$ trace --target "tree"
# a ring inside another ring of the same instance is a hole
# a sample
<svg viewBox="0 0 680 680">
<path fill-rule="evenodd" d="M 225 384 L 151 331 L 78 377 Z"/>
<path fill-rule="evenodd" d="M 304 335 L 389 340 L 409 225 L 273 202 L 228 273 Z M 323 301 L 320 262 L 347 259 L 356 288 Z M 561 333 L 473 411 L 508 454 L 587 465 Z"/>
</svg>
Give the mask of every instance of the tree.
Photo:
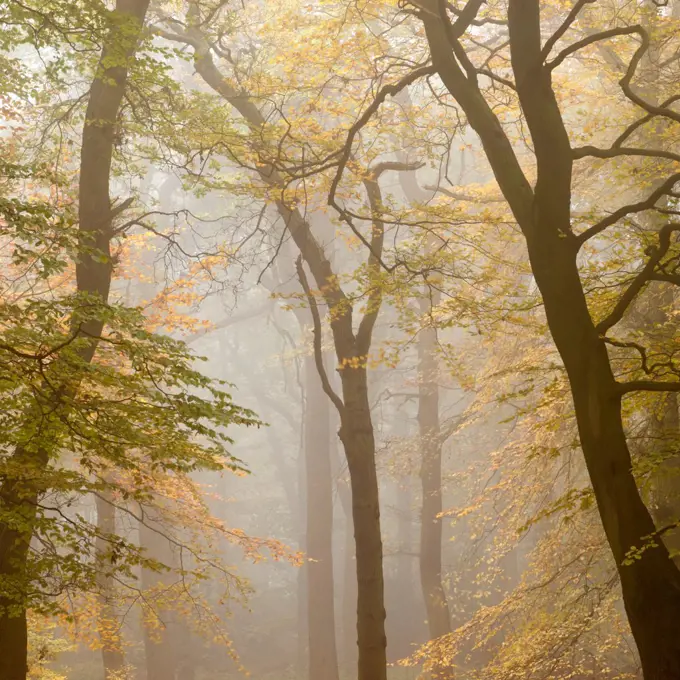
<svg viewBox="0 0 680 680">
<path fill-rule="evenodd" d="M 550 332 L 567 371 L 576 412 L 580 441 L 607 539 L 618 566 L 626 610 L 647 678 L 675 677 L 680 674 L 680 645 L 673 631 L 680 607 L 680 575 L 663 543 L 654 540 L 657 530 L 637 488 L 622 418 L 623 397 L 641 390 L 678 391 L 678 381 L 659 379 L 658 373 L 641 380 L 618 380 L 607 348 L 607 333 L 622 320 L 634 299 L 651 281 L 676 282 L 668 262 L 677 225 L 668 222 L 658 232 L 638 270 L 624 281 L 621 295 L 601 318 L 593 317 L 581 277 L 578 256 L 584 245 L 624 219 L 654 208 L 660 197 L 671 195 L 680 175 L 670 171 L 663 183 L 642 200 L 623 206 L 577 233 L 572 214 L 572 179 L 574 163 L 584 157 L 678 159 L 673 152 L 622 146 L 637 128 L 656 118 L 678 120 L 678 114 L 670 108 L 671 99 L 658 106 L 638 95 L 633 81 L 639 63 L 649 46 L 649 36 L 642 26 L 634 23 L 596 30 L 580 40 L 565 43 L 586 3 L 577 2 L 557 29 L 542 42 L 543 26 L 539 0 L 512 0 L 496 13 L 483 12 L 482 3 L 474 0 L 460 10 L 432 2 L 412 3 L 406 11 L 417 16 L 424 30 L 432 62 L 390 87 L 400 89 L 422 76 L 436 73 L 480 140 L 494 175 L 526 240 L 532 272 L 542 296 Z M 620 85 L 624 94 L 644 115 L 629 125 L 613 148 L 573 148 L 552 82 L 557 69 L 571 56 L 596 43 L 619 36 L 637 36 L 639 44 L 624 70 Z M 532 139 L 536 179 L 533 186 L 513 147 L 511 135 L 493 108 L 486 82 L 504 87 L 516 97 Z M 507 25 L 513 81 L 475 62 L 470 31 L 478 25 Z M 629 554 L 644 545 L 644 552 L 632 560 Z"/>
<path fill-rule="evenodd" d="M 386 678 L 386 653 L 384 593 L 378 486 L 375 464 L 375 444 L 368 393 L 367 361 L 373 332 L 382 300 L 379 270 L 384 234 L 382 196 L 378 182 L 384 172 L 406 170 L 412 167 L 398 162 L 384 162 L 367 169 L 363 182 L 370 208 L 371 250 L 367 265 L 368 277 L 366 310 L 356 331 L 353 322 L 353 303 L 341 286 L 329 258 L 294 200 L 288 200 L 286 193 L 289 181 L 262 143 L 267 124 L 265 116 L 248 94 L 221 73 L 214 61 L 211 43 L 204 34 L 205 24 L 199 3 L 190 2 L 185 22 L 168 16 L 158 33 L 166 39 L 190 45 L 194 51 L 194 64 L 197 72 L 212 89 L 238 112 L 247 125 L 252 138 L 251 145 L 260 159 L 255 165 L 255 170 L 264 188 L 268 190 L 287 231 L 300 252 L 297 270 L 314 318 L 316 364 L 326 393 L 340 414 L 340 438 L 345 449 L 351 481 L 358 589 L 357 631 L 359 652 L 358 663 L 360 680 Z M 303 264 L 308 267 L 330 315 L 330 324 L 342 385 L 342 399 L 335 393 L 326 375 L 321 349 L 321 320 L 314 293 L 308 283 Z M 244 159 L 241 163 L 248 168 L 248 160 Z"/>
<path fill-rule="evenodd" d="M 83 138 L 79 211 L 80 233 L 85 245 L 96 249 L 105 257 L 85 256 L 76 267 L 77 291 L 85 298 L 91 295 L 106 303 L 111 277 L 109 241 L 113 218 L 109 195 L 109 181 L 115 122 L 125 87 L 128 65 L 136 50 L 148 2 L 121 0 L 116 11 L 114 31 L 102 54 L 101 69 L 91 91 Z M 16 481 L 3 483 L 2 494 L 5 507 L 24 508 L 26 526 L 19 529 L 5 523 L 0 541 L 0 572 L 6 577 L 12 577 L 25 570 L 30 541 L 34 529 L 37 503 L 42 490 L 38 487 L 27 492 L 19 490 Z M 17 603 L 3 598 L 0 607 L 3 611 L 0 620 L 0 653 L 3 672 L 9 679 L 26 677 L 27 629 L 25 610 L 9 611 Z M 96 317 L 73 320 L 74 330 L 90 340 L 81 349 L 81 360 L 86 364 L 92 361 L 104 323 Z M 22 467 L 44 469 L 49 462 L 49 453 L 41 447 L 32 451 L 19 444 L 13 454 L 14 462 Z M 62 391 L 73 392 L 75 385 L 64 385 L 56 390 L 57 395 Z"/>
<path fill-rule="evenodd" d="M 134 564 L 159 565 L 145 558 L 136 546 L 116 534 L 110 521 L 98 527 L 69 509 L 78 498 L 91 493 L 104 501 L 112 485 L 108 477 L 113 466 L 137 473 L 138 486 L 124 490 L 128 500 L 142 502 L 150 491 L 140 471 L 150 468 L 180 475 L 199 468 L 222 469 L 238 466 L 226 451 L 225 426 L 236 423 L 255 424 L 251 413 L 234 405 L 226 392 L 192 368 L 194 359 L 183 344 L 148 332 L 140 311 L 107 301 L 115 263 L 109 246 L 116 233 L 113 220 L 132 203 L 131 199 L 114 206 L 110 198 L 111 167 L 121 106 L 130 68 L 134 63 L 148 4 L 145 0 L 120 0 L 114 12 L 94 12 L 94 33 L 103 26 L 104 45 L 90 90 L 82 139 L 77 228 L 68 204 L 9 196 L 2 198 L 2 236 L 12 244 L 11 263 L 24 269 L 19 279 L 26 287 L 15 290 L 11 281 L 3 292 L 1 349 L 4 371 L 1 396 L 7 421 L 2 438 L 2 483 L 0 497 L 0 675 L 8 680 L 25 680 L 27 672 L 27 611 L 56 612 L 62 608 L 58 595 L 100 586 L 104 597 L 111 577 L 127 573 Z M 37 167 L 23 168 L 9 164 L 6 169 L 8 178 L 28 177 L 49 187 L 59 187 L 53 175 Z M 61 30 L 67 44 L 75 33 L 93 37 L 86 29 L 47 22 Z M 69 290 L 62 276 L 75 252 L 75 291 Z M 19 10 L 30 29 L 30 20 L 46 21 L 42 12 L 26 5 Z M 94 551 L 98 558 L 89 561 L 86 556 Z"/>
</svg>

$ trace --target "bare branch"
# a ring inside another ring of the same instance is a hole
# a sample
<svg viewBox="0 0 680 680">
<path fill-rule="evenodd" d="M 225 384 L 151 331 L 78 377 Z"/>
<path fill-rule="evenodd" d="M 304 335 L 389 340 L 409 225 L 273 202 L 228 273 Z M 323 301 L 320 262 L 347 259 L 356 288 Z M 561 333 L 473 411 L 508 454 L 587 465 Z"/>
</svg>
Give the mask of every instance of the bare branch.
<svg viewBox="0 0 680 680">
<path fill-rule="evenodd" d="M 484 17 L 480 19 L 474 18 L 469 22 L 469 25 L 478 26 L 483 26 L 489 24 L 500 26 L 507 26 L 507 21 L 490 17 Z M 458 17 L 462 16 L 468 8 L 467 4 L 463 9 L 456 8 L 451 2 L 446 2 L 446 8 Z"/>
<path fill-rule="evenodd" d="M 424 189 L 445 195 L 455 200 L 466 202 L 470 202 L 486 204 L 491 203 L 505 203 L 506 199 L 502 196 L 488 197 L 484 198 L 449 189 L 445 187 L 430 185 L 425 185 Z"/>
<path fill-rule="evenodd" d="M 488 69 L 481 68 L 477 69 L 477 73 L 486 77 L 493 81 L 503 85 L 516 92 L 517 88 L 515 84 L 512 80 L 505 78 L 494 73 Z"/>
<path fill-rule="evenodd" d="M 379 184 L 379 178 L 385 171 L 414 171 L 422 167 L 423 163 L 412 164 L 400 162 L 387 161 L 379 163 L 370 170 L 368 175 L 363 181 L 367 195 L 371 212 L 372 232 L 369 255 L 367 266 L 371 288 L 368 297 L 366 311 L 361 321 L 356 335 L 357 349 L 359 355 L 366 355 L 370 347 L 373 329 L 377 319 L 382 301 L 382 287 L 378 278 L 380 274 L 381 260 L 384 243 L 384 222 L 381 217 L 383 210 L 382 195 Z"/>
<path fill-rule="evenodd" d="M 612 148 L 618 148 L 638 129 L 655 118 L 659 114 L 653 113 L 648 113 L 648 114 L 631 123 L 612 144 Z M 665 109 L 674 103 L 680 100 L 680 94 L 675 94 L 660 104 L 660 108 Z"/>
<path fill-rule="evenodd" d="M 583 245 L 586 241 L 595 236 L 625 217 L 629 215 L 642 212 L 653 208 L 658 200 L 663 196 L 670 194 L 674 187 L 680 180 L 680 173 L 675 173 L 668 178 L 665 182 L 658 187 L 645 199 L 636 203 L 623 206 L 577 236 L 577 242 L 579 247 Z"/>
<path fill-rule="evenodd" d="M 541 62 L 544 62 L 548 57 L 553 48 L 559 40 L 567 31 L 572 25 L 580 12 L 586 4 L 591 4 L 597 0 L 577 0 L 577 1 L 570 11 L 565 20 L 562 24 L 546 42 L 542 50 L 541 57 Z"/>
<path fill-rule="evenodd" d="M 680 287 L 680 274 L 656 273 L 649 279 L 654 281 L 663 282 L 673 284 Z"/>
<path fill-rule="evenodd" d="M 468 28 L 476 19 L 478 13 L 485 1 L 486 0 L 468 0 L 465 6 L 457 14 L 457 19 L 452 25 L 452 34 L 455 39 L 461 38 Z M 440 0 L 440 12 L 445 13 L 445 3 Z"/>
<path fill-rule="evenodd" d="M 655 392 L 680 392 L 680 381 L 671 381 L 663 382 L 639 380 L 622 383 L 618 383 L 617 391 L 621 396 L 632 392 L 646 391 Z"/>
<path fill-rule="evenodd" d="M 641 38 L 641 43 L 630 62 L 624 77 L 618 82 L 627 98 L 644 110 L 649 114 L 666 118 L 680 123 L 680 113 L 677 112 L 663 106 L 657 106 L 645 100 L 634 92 L 631 84 L 636 72 L 638 66 L 644 55 L 649 50 L 650 42 L 648 33 L 642 26 L 631 26 Z"/>
<path fill-rule="evenodd" d="M 593 157 L 603 159 L 607 159 L 627 156 L 631 156 L 655 158 L 662 158 L 680 163 L 680 154 L 659 149 L 650 149 L 615 146 L 609 149 L 603 149 L 592 146 L 586 146 L 573 149 L 573 156 L 574 160 L 579 160 L 588 157 Z"/>
<path fill-rule="evenodd" d="M 336 196 L 337 190 L 348 161 L 351 157 L 352 147 L 355 137 L 377 111 L 388 96 L 394 96 L 414 82 L 427 75 L 433 75 L 436 71 L 433 65 L 428 65 L 416 69 L 395 83 L 382 87 L 375 98 L 355 123 L 351 126 L 339 157 L 337 169 L 330 186 L 328 197 L 328 204 L 336 210 L 341 218 L 352 230 L 366 247 L 371 248 L 370 244 L 355 226 L 348 212 L 336 202 Z"/>
<path fill-rule="evenodd" d="M 615 347 L 634 349 L 640 354 L 642 370 L 648 375 L 652 374 L 648 364 L 648 359 L 646 349 L 642 346 L 632 341 L 620 341 L 610 338 L 605 337 L 603 339 L 605 343 Z"/>
<path fill-rule="evenodd" d="M 461 426 L 467 422 L 468 418 L 465 414 L 462 415 L 454 416 L 444 423 L 445 426 L 440 429 L 439 436 L 437 437 L 439 446 L 442 446 Z"/>
<path fill-rule="evenodd" d="M 635 25 L 627 27 L 620 27 L 611 29 L 590 35 L 570 45 L 563 50 L 551 61 L 546 64 L 547 69 L 552 70 L 559 66 L 563 61 L 571 55 L 592 44 L 619 36 L 635 34 L 640 34 L 643 30 L 641 26 Z"/>
<path fill-rule="evenodd" d="M 296 268 L 299 279 L 308 301 L 313 321 L 313 339 L 315 363 L 321 380 L 324 391 L 332 402 L 341 416 L 343 416 L 345 407 L 342 400 L 333 389 L 328 378 L 323 361 L 323 355 L 321 343 L 322 337 L 322 329 L 320 317 L 317 304 L 308 282 L 304 269 L 301 254 L 296 260 Z"/>
</svg>

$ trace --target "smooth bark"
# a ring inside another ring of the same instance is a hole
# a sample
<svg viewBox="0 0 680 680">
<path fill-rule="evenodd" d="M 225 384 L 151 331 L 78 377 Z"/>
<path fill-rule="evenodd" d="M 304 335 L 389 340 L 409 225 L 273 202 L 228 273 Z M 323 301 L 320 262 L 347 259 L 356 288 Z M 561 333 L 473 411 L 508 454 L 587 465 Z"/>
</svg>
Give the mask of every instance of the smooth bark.
<svg viewBox="0 0 680 680">
<path fill-rule="evenodd" d="M 369 404 L 366 368 L 341 371 L 344 407 L 339 435 L 344 447 L 349 467 L 352 496 L 352 511 L 356 557 L 357 601 L 358 680 L 386 680 L 386 647 L 382 540 L 380 526 L 380 514 L 378 484 L 375 462 L 375 444 Z"/>
<path fill-rule="evenodd" d="M 431 639 L 438 638 L 451 632 L 451 621 L 447 598 L 442 579 L 442 521 L 440 516 L 442 511 L 442 438 L 439 409 L 439 392 L 436 330 L 429 324 L 420 331 L 418 347 L 418 372 L 419 376 L 418 391 L 418 422 L 420 438 L 421 463 L 420 474 L 422 497 L 420 547 L 419 561 L 421 586 L 427 613 L 428 626 Z M 427 320 L 431 318 L 432 308 L 437 302 L 435 291 L 427 291 L 427 297 L 422 298 L 420 305 L 421 317 Z"/>
<path fill-rule="evenodd" d="M 122 644 L 122 636 L 120 630 L 121 623 L 117 614 L 115 603 L 115 582 L 110 573 L 112 565 L 111 554 L 111 537 L 116 536 L 116 514 L 114 505 L 109 501 L 108 494 L 103 493 L 96 498 L 98 536 L 96 540 L 96 553 L 98 565 L 97 578 L 98 595 L 100 606 L 98 623 L 105 680 L 119 677 L 125 666 L 125 657 Z"/>
<path fill-rule="evenodd" d="M 312 680 L 339 680 L 336 642 L 332 540 L 333 530 L 333 495 L 329 446 L 330 442 L 330 403 L 322 388 L 313 357 L 306 357 L 304 365 L 305 381 L 305 466 L 306 488 L 306 554 L 309 561 L 306 567 L 307 575 L 307 615 L 309 662 L 308 677 Z"/>
</svg>

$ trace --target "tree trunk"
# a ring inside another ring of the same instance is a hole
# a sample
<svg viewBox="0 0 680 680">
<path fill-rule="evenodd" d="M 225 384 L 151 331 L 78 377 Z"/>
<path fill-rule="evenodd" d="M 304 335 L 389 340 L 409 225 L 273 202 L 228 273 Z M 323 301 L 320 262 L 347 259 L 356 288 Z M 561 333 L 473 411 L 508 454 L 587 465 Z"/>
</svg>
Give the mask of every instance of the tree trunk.
<svg viewBox="0 0 680 680">
<path fill-rule="evenodd" d="M 351 490 L 346 480 L 342 479 L 338 483 L 337 492 L 343 510 L 344 524 L 343 575 L 343 584 L 341 592 L 342 602 L 341 606 L 342 652 L 341 656 L 343 668 L 350 672 L 357 667 L 357 635 L 356 618 L 357 584 L 355 558 L 355 546 L 353 526 L 351 495 Z"/>
<path fill-rule="evenodd" d="M 357 652 L 357 636 L 356 615 L 357 587 L 355 546 L 351 505 L 345 520 L 345 542 L 343 571 L 342 608 L 343 666 L 350 672 L 357 668 L 358 659 Z"/>
<path fill-rule="evenodd" d="M 109 256 L 112 214 L 109 192 L 109 183 L 116 121 L 127 82 L 128 63 L 136 51 L 149 0 L 117 0 L 110 32 L 104 47 L 98 68 L 100 72 L 91 87 L 82 138 L 79 190 L 79 228 L 83 245 L 94 248 Z M 19 477 L 5 480 L 0 488 L 0 498 L 4 511 L 8 508 L 19 522 L 0 522 L 0 577 L 8 584 L 5 588 L 7 594 L 0 598 L 0 679 L 5 680 L 25 680 L 28 672 L 27 661 L 28 643 L 26 613 L 26 571 L 30 544 L 36 526 L 39 498 L 46 490 L 40 480 L 52 454 L 43 446 L 18 445 L 12 455 L 13 468 L 22 471 Z M 76 265 L 77 290 L 107 302 L 112 270 L 110 261 L 102 262 L 101 258 L 82 254 Z M 87 363 L 92 361 L 104 324 L 96 320 L 88 321 L 79 326 L 74 318 L 73 327 L 87 333 L 93 340 L 81 351 L 81 359 Z M 77 381 L 56 389 L 53 397 L 56 408 L 64 394 L 72 395 L 79 389 Z M 115 56 L 114 65 L 109 65 L 111 55 Z"/>
<path fill-rule="evenodd" d="M 37 516 L 38 492 L 21 493 L 17 480 L 3 482 L 1 498 L 4 512 L 11 508 L 15 521 L 20 520 L 25 529 L 15 528 L 5 522 L 0 523 L 0 579 L 7 580 L 3 584 L 3 595 L 0 599 L 0 677 L 4 680 L 26 680 L 28 672 L 28 638 L 25 594 L 28 589 L 27 574 L 27 562 L 30 543 Z M 26 478 L 31 479 L 30 467 L 35 466 L 40 473 L 48 461 L 43 459 L 42 451 L 34 452 L 18 447 L 13 456 L 18 465 L 26 466 Z"/>
<path fill-rule="evenodd" d="M 120 629 L 120 622 L 116 612 L 115 599 L 115 584 L 109 572 L 111 565 L 111 537 L 116 535 L 116 521 L 115 508 L 104 493 L 96 498 L 98 536 L 96 540 L 96 547 L 97 559 L 99 563 L 97 575 L 98 596 L 100 603 L 99 619 L 98 621 L 105 680 L 119 677 L 125 666 L 125 660 Z"/>
<path fill-rule="evenodd" d="M 306 483 L 306 553 L 310 560 L 307 564 L 307 610 L 309 657 L 309 680 L 339 680 L 336 644 L 332 545 L 333 527 L 333 497 L 330 454 L 330 402 L 323 390 L 313 357 L 305 357 L 305 461 Z"/>
<path fill-rule="evenodd" d="M 630 550 L 641 546 L 656 530 L 652 517 L 642 500 L 632 472 L 632 462 L 623 427 L 620 394 L 613 375 L 606 347 L 590 318 L 576 268 L 575 254 L 563 246 L 564 241 L 556 236 L 553 243 L 529 243 L 530 255 L 537 283 L 543 296 L 550 329 L 567 371 L 573 396 L 581 444 L 605 532 L 618 567 L 627 615 L 639 652 L 646 680 L 680 678 L 680 638 L 677 634 L 677 622 L 680 618 L 680 574 L 663 543 L 658 541 L 630 564 L 623 564 Z"/>
<path fill-rule="evenodd" d="M 539 0 L 509 0 L 508 21 L 512 68 L 519 101 L 532 138 L 538 176 L 533 188 L 520 166 L 509 138 L 474 79 L 465 72 L 458 57 L 454 55 L 447 29 L 436 9 L 421 13 L 435 68 L 479 136 L 498 183 L 526 239 L 532 271 L 543 298 L 549 329 L 567 372 L 575 408 L 580 441 L 604 529 L 619 572 L 626 611 L 639 653 L 646 680 L 680 678 L 680 638 L 677 634 L 677 622 L 680 618 L 680 574 L 663 543 L 658 541 L 630 564 L 623 564 L 632 548 L 639 547 L 657 530 L 637 488 L 622 419 L 622 392 L 614 377 L 603 335 L 591 318 L 577 263 L 580 242 L 571 230 L 573 152 L 552 85 L 550 67 L 544 64 Z M 460 21 L 465 32 L 471 18 Z"/>
<path fill-rule="evenodd" d="M 372 287 L 368 308 L 355 335 L 352 325 L 352 304 L 337 282 L 337 277 L 321 243 L 312 232 L 310 225 L 298 208 L 287 204 L 280 193 L 276 207 L 304 261 L 308 265 L 330 311 L 336 354 L 343 367 L 341 371 L 344 404 L 335 403 L 341 414 L 340 438 L 343 443 L 351 476 L 352 506 L 356 547 L 358 592 L 358 680 L 386 680 L 386 650 L 384 592 L 377 477 L 375 467 L 375 448 L 368 396 L 365 367 L 345 366 L 346 361 L 364 361 L 369 349 L 374 325 L 382 302 L 382 293 L 379 284 Z M 194 48 L 194 63 L 197 71 L 209 85 L 237 110 L 252 129 L 260 134 L 267 121 L 254 101 L 234 87 L 230 80 L 222 75 L 213 61 L 210 44 L 201 33 L 197 6 L 193 6 L 190 30 L 176 34 L 176 39 L 185 41 Z M 382 205 L 377 173 L 364 180 L 373 218 L 372 253 L 367 264 L 372 275 L 380 270 L 378 258 L 383 246 L 384 226 L 379 217 Z M 288 183 L 275 166 L 258 166 L 258 174 L 265 185 L 280 191 Z M 318 359 L 322 363 L 320 345 Z M 383 166 L 380 173 L 390 168 Z"/>
<path fill-rule="evenodd" d="M 154 621 L 144 624 L 144 641 L 146 672 L 146 680 L 174 680 L 180 662 L 175 629 L 175 613 L 154 602 L 153 594 L 163 587 L 163 574 L 149 569 L 142 569 L 142 588 L 154 610 L 149 617 Z M 140 544 L 147 556 L 170 568 L 177 564 L 171 545 L 167 539 L 156 531 L 153 523 L 140 523 Z"/>
<path fill-rule="evenodd" d="M 430 326 L 422 329 L 419 335 L 418 352 L 419 394 L 418 411 L 421 457 L 421 467 L 420 472 L 422 495 L 420 549 L 420 577 L 423 596 L 426 607 L 430 638 L 435 639 L 451 632 L 450 613 L 441 575 L 442 567 L 442 522 L 439 516 L 442 511 L 442 449 L 439 406 L 438 365 L 436 351 L 437 340 L 435 329 Z M 428 318 L 436 301 L 428 297 L 421 300 L 421 317 Z"/>
<path fill-rule="evenodd" d="M 344 402 L 345 406 L 341 418 L 340 438 L 344 446 L 349 468 L 352 493 L 352 510 L 356 555 L 357 592 L 358 680 L 386 680 L 386 645 L 382 540 L 380 525 L 379 492 L 375 460 L 375 444 L 368 397 L 366 368 L 345 367 L 341 372 Z"/>
</svg>

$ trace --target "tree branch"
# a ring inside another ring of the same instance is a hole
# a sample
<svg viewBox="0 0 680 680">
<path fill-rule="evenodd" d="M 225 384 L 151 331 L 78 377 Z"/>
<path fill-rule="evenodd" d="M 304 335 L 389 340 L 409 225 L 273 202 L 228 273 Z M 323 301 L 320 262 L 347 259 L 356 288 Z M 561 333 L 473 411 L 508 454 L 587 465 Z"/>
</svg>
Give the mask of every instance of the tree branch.
<svg viewBox="0 0 680 680">
<path fill-rule="evenodd" d="M 577 236 L 577 242 L 579 247 L 583 245 L 586 241 L 600 233 L 620 220 L 628 215 L 645 211 L 654 207 L 656 203 L 662 196 L 667 195 L 671 192 L 676 183 L 680 182 L 680 173 L 675 173 L 668 178 L 665 182 L 658 187 L 645 199 L 636 203 L 627 205 L 620 208 L 607 217 L 603 219 Z"/>
<path fill-rule="evenodd" d="M 317 304 L 309 285 L 304 269 L 301 254 L 296 260 L 296 268 L 299 279 L 308 301 L 313 321 L 313 342 L 315 363 L 325 392 L 336 408 L 341 417 L 343 417 L 345 406 L 342 400 L 333 389 L 328 378 L 323 361 L 323 355 L 321 343 L 322 335 L 322 329 L 320 317 Z"/>
<path fill-rule="evenodd" d="M 605 343 L 615 347 L 634 349 L 640 354 L 642 370 L 650 376 L 652 372 L 649 367 L 647 353 L 645 348 L 637 343 L 630 341 L 620 341 L 605 337 L 603 339 Z"/>
<path fill-rule="evenodd" d="M 592 34 L 570 45 L 563 50 L 551 61 L 545 65 L 549 70 L 553 70 L 557 67 L 567 58 L 571 55 L 592 44 L 619 36 L 635 34 L 641 34 L 643 30 L 641 26 L 636 25 L 625 27 L 619 27 Z"/>
<path fill-rule="evenodd" d="M 577 0 L 577 1 L 568 14 L 564 22 L 546 42 L 541 53 L 541 63 L 545 62 L 553 48 L 559 40 L 567 31 L 572 25 L 580 12 L 586 4 L 591 4 L 597 0 Z"/>
<path fill-rule="evenodd" d="M 379 184 L 379 178 L 385 171 L 414 171 L 422 167 L 423 163 L 412 164 L 388 161 L 379 163 L 369 171 L 368 176 L 364 178 L 363 182 L 367 195 L 372 218 L 372 234 L 367 265 L 369 281 L 371 287 L 368 298 L 366 311 L 361 321 L 356 335 L 357 351 L 359 355 L 366 355 L 370 348 L 372 334 L 379 312 L 383 297 L 381 284 L 379 280 L 384 242 L 384 223 L 381 217 L 383 210 L 382 194 Z"/>
<path fill-rule="evenodd" d="M 669 151 L 662 150 L 615 146 L 609 149 L 603 149 L 592 146 L 573 148 L 573 160 L 579 160 L 588 157 L 593 157 L 603 159 L 608 159 L 626 156 L 631 156 L 655 158 L 661 158 L 680 163 L 680 154 Z"/>
<path fill-rule="evenodd" d="M 666 382 L 661 382 L 640 380 L 621 383 L 617 383 L 618 385 L 617 391 L 621 396 L 632 392 L 640 391 L 663 392 L 680 392 L 680 381 Z"/>
<path fill-rule="evenodd" d="M 433 65 L 419 67 L 395 83 L 382 87 L 374 99 L 357 121 L 350 127 L 344 144 L 339 156 L 337 169 L 330 186 L 327 203 L 336 210 L 340 217 L 367 248 L 371 251 L 371 244 L 354 224 L 351 216 L 348 211 L 337 203 L 336 196 L 338 187 L 347 164 L 351 156 L 353 142 L 357 134 L 370 120 L 388 96 L 394 96 L 414 82 L 424 76 L 434 74 L 436 71 Z M 389 269 L 382 263 L 385 269 Z"/>
<path fill-rule="evenodd" d="M 663 106 L 656 106 L 645 100 L 634 92 L 631 83 L 644 54 L 648 51 L 650 44 L 649 33 L 641 26 L 631 26 L 631 32 L 637 33 L 641 39 L 641 43 L 630 62 L 627 70 L 624 76 L 619 82 L 623 92 L 628 99 L 643 109 L 649 114 L 667 118 L 676 122 L 680 122 L 680 113 L 674 111 Z"/>
<path fill-rule="evenodd" d="M 618 148 L 638 129 L 659 115 L 655 113 L 648 113 L 648 114 L 640 118 L 629 125 L 612 144 L 612 148 Z M 660 108 L 665 109 L 674 103 L 680 100 L 680 94 L 675 94 L 670 97 L 660 104 Z"/>
<path fill-rule="evenodd" d="M 618 301 L 611 313 L 596 326 L 596 330 L 602 335 L 621 320 L 632 302 L 655 274 L 655 269 L 670 247 L 670 237 L 673 232 L 680 231 L 680 224 L 670 223 L 661 228 L 658 234 L 658 246 L 652 249 L 650 258 L 642 270 L 637 275 Z"/>
</svg>

